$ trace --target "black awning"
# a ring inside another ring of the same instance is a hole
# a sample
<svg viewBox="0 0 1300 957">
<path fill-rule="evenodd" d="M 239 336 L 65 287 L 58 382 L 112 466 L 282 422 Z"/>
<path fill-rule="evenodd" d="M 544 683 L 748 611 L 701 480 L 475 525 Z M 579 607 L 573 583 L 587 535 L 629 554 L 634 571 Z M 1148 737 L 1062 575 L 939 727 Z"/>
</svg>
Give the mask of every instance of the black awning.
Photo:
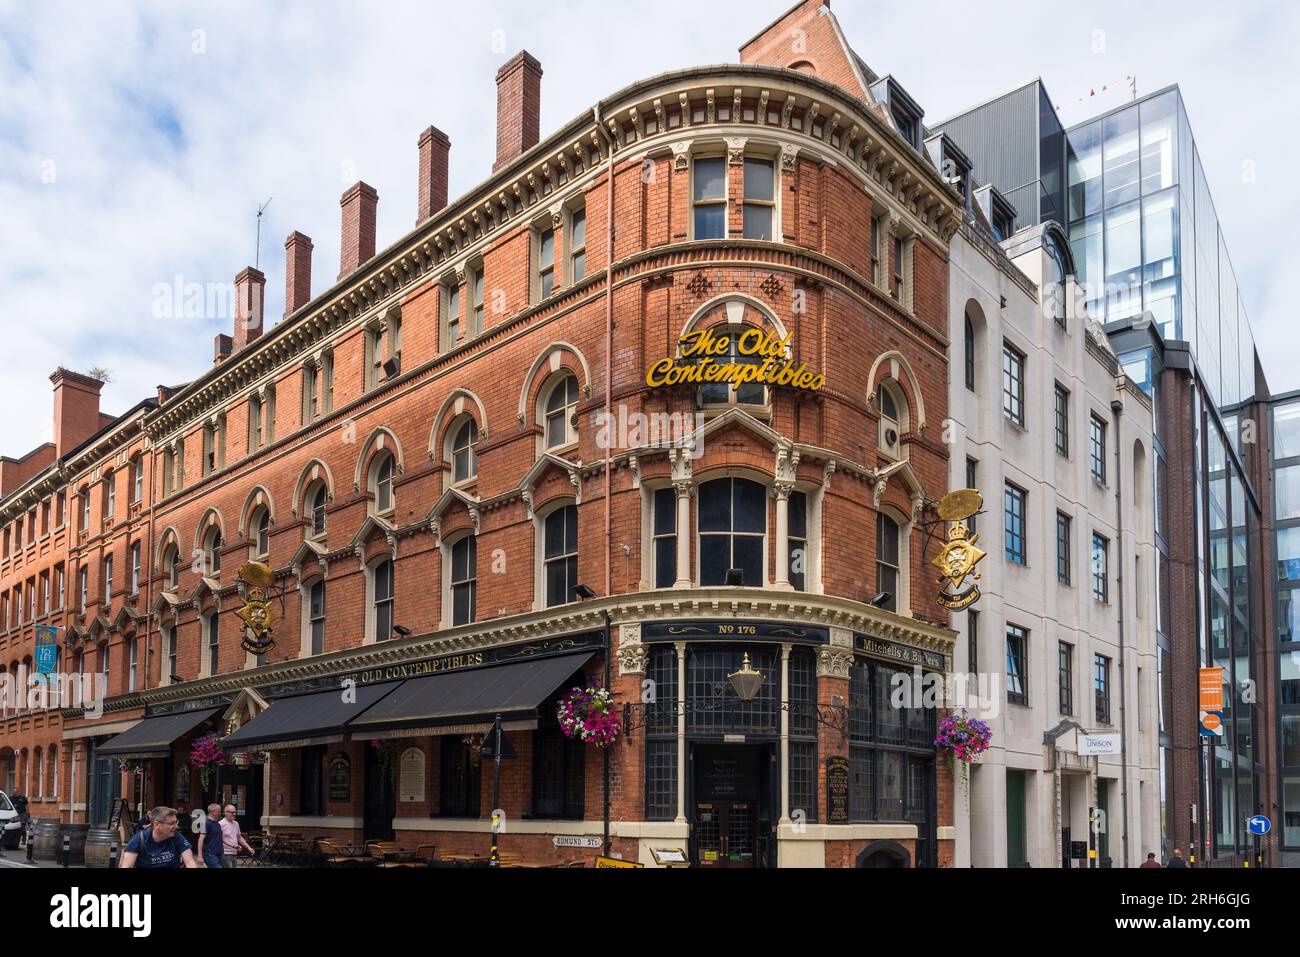
<svg viewBox="0 0 1300 957">
<path fill-rule="evenodd" d="M 275 699 L 266 710 L 220 742 L 224 751 L 262 750 L 268 746 L 295 747 L 341 741 L 346 724 L 399 687 L 400 680 L 380 684 L 342 687 L 333 690 Z"/>
<path fill-rule="evenodd" d="M 202 709 L 143 718 L 140 723 L 117 735 L 95 750 L 96 756 L 105 756 L 150 758 L 171 756 L 173 743 L 219 713 L 223 709 Z"/>
<path fill-rule="evenodd" d="M 430 728 L 477 719 L 493 720 L 496 714 L 515 719 L 536 716 L 536 708 L 595 655 L 594 649 L 581 652 L 445 673 L 406 680 L 399 689 L 349 723 L 347 730 L 356 734 L 408 727 Z"/>
</svg>

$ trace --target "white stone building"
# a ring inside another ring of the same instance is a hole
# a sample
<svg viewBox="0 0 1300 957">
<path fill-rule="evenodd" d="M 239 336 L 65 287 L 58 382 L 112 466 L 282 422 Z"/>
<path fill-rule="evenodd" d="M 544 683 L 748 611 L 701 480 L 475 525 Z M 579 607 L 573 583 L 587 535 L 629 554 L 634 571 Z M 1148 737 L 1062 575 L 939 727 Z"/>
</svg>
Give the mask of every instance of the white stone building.
<svg viewBox="0 0 1300 957">
<path fill-rule="evenodd" d="M 1073 282 L 1069 243 L 1055 224 L 1024 229 L 998 245 L 985 222 L 1005 227 L 1009 219 L 997 215 L 1000 199 L 981 190 L 987 218 L 977 210 L 952 243 L 950 274 L 950 486 L 981 489 L 985 507 L 973 525 L 987 556 L 980 568 L 982 597 L 968 610 L 953 613 L 953 627 L 959 631 L 954 672 L 976 672 L 996 690 L 985 716 L 992 728 L 992 745 L 956 789 L 957 867 L 1086 866 L 1070 858 L 1072 842 L 1088 842 L 1089 808 L 1104 810 L 1107 830 L 1098 839 L 1098 860 L 1135 867 L 1160 846 L 1155 605 L 1150 583 L 1155 562 L 1152 466 L 1152 405 L 1121 371 L 1100 327 L 1087 318 Z M 1119 733 L 1120 753 L 1082 757 L 1078 744 L 1080 733 Z"/>
</svg>

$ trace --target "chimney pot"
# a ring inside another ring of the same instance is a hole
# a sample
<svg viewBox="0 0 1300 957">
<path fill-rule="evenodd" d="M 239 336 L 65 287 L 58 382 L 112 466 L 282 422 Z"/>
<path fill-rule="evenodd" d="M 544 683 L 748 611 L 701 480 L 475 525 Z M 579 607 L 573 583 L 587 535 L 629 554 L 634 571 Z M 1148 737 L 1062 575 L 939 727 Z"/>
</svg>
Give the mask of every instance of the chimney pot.
<svg viewBox="0 0 1300 957">
<path fill-rule="evenodd" d="M 342 214 L 342 235 L 339 279 L 353 272 L 374 257 L 376 249 L 376 217 L 378 194 L 376 190 L 364 182 L 359 181 L 343 193 L 341 200 Z"/>
<path fill-rule="evenodd" d="M 448 201 L 448 176 L 450 141 L 446 134 L 431 125 L 420 135 L 418 143 L 419 151 L 419 170 L 417 226 L 445 208 Z"/>
<path fill-rule="evenodd" d="M 537 144 L 540 138 L 540 90 L 542 71 L 541 63 L 526 51 L 521 51 L 500 68 L 497 75 L 498 97 L 497 128 L 497 158 L 492 169 L 494 173 L 516 159 Z"/>
<path fill-rule="evenodd" d="M 295 230 L 287 238 L 285 243 L 286 257 L 286 279 L 285 316 L 291 315 L 311 300 L 311 271 L 313 243 L 309 236 Z"/>
</svg>

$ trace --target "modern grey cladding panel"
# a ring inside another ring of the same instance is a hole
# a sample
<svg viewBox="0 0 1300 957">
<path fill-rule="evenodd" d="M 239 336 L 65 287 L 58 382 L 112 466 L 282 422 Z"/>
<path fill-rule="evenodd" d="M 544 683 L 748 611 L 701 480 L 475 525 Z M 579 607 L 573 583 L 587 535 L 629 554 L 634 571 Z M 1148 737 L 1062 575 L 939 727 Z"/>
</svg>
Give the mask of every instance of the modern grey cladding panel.
<svg viewBox="0 0 1300 957">
<path fill-rule="evenodd" d="M 1018 212 L 1017 227 L 1035 224 L 1039 216 L 1040 173 L 1039 114 L 1041 102 L 1046 99 L 1036 81 L 933 127 L 933 132 L 947 132 L 974 163 L 974 178 L 981 184 L 992 183 L 1010 202 Z"/>
</svg>

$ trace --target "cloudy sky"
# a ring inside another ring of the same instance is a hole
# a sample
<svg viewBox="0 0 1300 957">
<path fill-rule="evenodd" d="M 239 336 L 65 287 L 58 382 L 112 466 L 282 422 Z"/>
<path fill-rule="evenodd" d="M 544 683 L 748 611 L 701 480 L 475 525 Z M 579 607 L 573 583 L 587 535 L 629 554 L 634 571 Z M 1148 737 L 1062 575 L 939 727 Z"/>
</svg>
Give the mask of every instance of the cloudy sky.
<svg viewBox="0 0 1300 957">
<path fill-rule="evenodd" d="M 267 321 L 283 313 L 283 239 L 294 228 L 314 237 L 314 291 L 322 291 L 337 272 L 340 193 L 359 177 L 378 189 L 380 249 L 415 225 L 417 133 L 434 123 L 452 138 L 451 193 L 454 198 L 486 177 L 495 151 L 495 68 L 522 47 L 544 64 L 542 136 L 631 81 L 673 68 L 737 60 L 737 47 L 791 5 L 792 0 L 528 3 L 358 2 L 85 3 L 0 1 L 0 331 L 5 371 L 0 384 L 0 454 L 19 455 L 51 437 L 49 373 L 57 366 L 110 369 L 103 408 L 120 413 L 163 383 L 186 382 L 211 365 L 213 335 L 230 330 L 224 315 L 170 315 L 159 289 L 225 283 L 254 258 L 256 205 L 273 198 L 263 220 L 260 267 L 268 274 Z M 1089 94 L 1136 74 L 1140 92 L 1180 83 L 1270 383 L 1275 391 L 1300 388 L 1300 336 L 1285 332 L 1284 265 L 1291 246 L 1284 231 L 1300 219 L 1300 184 L 1288 171 L 1300 145 L 1292 115 L 1300 93 L 1293 46 L 1300 37 L 1300 5 L 1108 2 L 1066 5 L 916 1 L 904 5 L 835 0 L 833 6 L 852 44 L 877 72 L 895 74 L 934 122 L 1041 75 L 1068 125 L 1123 102 L 1127 93 Z"/>
</svg>

